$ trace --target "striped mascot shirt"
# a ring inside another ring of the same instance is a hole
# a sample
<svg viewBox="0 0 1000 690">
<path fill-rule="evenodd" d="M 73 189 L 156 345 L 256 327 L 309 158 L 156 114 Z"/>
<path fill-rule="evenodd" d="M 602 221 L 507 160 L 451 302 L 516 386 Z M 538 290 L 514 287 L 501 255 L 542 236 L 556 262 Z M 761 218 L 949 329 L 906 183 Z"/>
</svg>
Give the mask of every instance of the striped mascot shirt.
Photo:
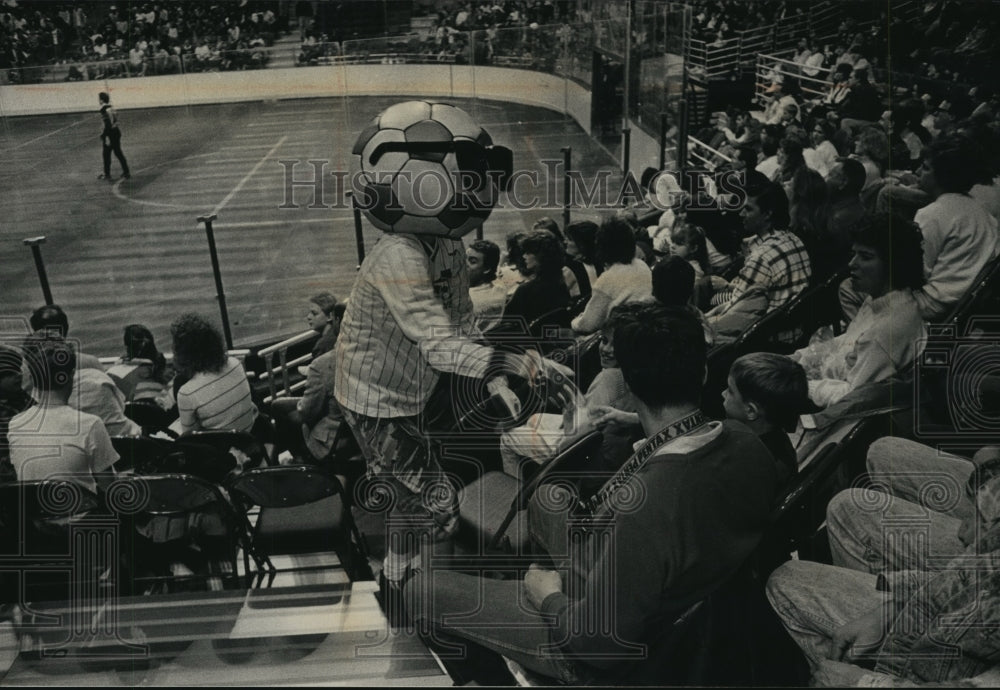
<svg viewBox="0 0 1000 690">
<path fill-rule="evenodd" d="M 422 412 L 438 380 L 440 371 L 478 378 L 485 377 L 492 349 L 472 342 L 479 335 L 475 327 L 467 273 L 465 248 L 461 241 L 447 238 L 421 238 L 406 234 L 387 234 L 380 239 L 362 265 L 352 290 L 336 347 L 336 374 L 335 395 L 340 404 L 355 413 L 374 418 L 414 417 Z"/>
</svg>

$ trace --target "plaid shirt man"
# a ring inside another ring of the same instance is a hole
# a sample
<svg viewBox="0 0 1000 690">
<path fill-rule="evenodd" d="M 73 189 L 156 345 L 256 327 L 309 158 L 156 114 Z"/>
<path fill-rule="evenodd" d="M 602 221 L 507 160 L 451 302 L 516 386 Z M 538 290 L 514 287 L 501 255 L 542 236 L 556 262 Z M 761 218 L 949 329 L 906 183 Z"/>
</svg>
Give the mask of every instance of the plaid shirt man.
<svg viewBox="0 0 1000 690">
<path fill-rule="evenodd" d="M 732 289 L 727 301 L 731 304 L 738 300 L 751 285 L 766 287 L 768 299 L 768 312 L 780 308 L 800 293 L 808 286 L 811 274 L 811 267 L 807 251 L 799 238 L 789 231 L 774 231 L 762 237 L 756 236 L 747 241 L 747 257 L 743 267 L 731 284 Z"/>
</svg>

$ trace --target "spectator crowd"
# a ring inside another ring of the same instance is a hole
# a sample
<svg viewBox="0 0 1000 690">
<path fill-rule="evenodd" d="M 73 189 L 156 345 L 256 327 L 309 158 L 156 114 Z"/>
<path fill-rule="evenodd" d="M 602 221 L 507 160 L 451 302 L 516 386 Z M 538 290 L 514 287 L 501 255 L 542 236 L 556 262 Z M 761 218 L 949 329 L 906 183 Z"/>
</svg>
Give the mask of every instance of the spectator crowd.
<svg viewBox="0 0 1000 690">
<path fill-rule="evenodd" d="M 281 463 L 319 466 L 347 476 L 337 439 L 353 432 L 370 476 L 391 477 L 400 504 L 430 521 L 435 543 L 456 539 L 459 508 L 454 494 L 437 501 L 441 466 L 413 464 L 434 442 L 420 435 L 436 423 L 424 394 L 455 378 L 508 412 L 489 440 L 488 456 L 503 481 L 521 488 L 597 431 L 601 449 L 588 456 L 572 509 L 555 499 L 566 487 L 542 484 L 523 508 L 537 561 L 516 576 L 427 569 L 427 542 L 387 543 L 380 584 L 392 615 L 503 655 L 526 670 L 566 683 L 662 683 L 682 660 L 669 633 L 697 605 L 756 568 L 759 587 L 820 686 L 962 682 L 991 672 L 1000 657 L 996 631 L 1000 453 L 988 445 L 967 459 L 889 435 L 863 450 L 874 489 L 842 488 L 826 509 L 830 563 L 784 558 L 778 564 L 757 560 L 774 511 L 796 487 L 828 430 L 815 424 L 826 415 L 840 431 L 886 410 L 881 399 L 912 378 L 930 327 L 947 322 L 1000 257 L 1000 103 L 986 80 L 959 98 L 907 87 L 898 94 L 881 69 L 889 63 L 920 76 L 971 79 L 976 73 L 961 57 L 982 50 L 993 25 L 957 2 L 926 2 L 920 20 L 897 36 L 888 18 L 866 33 L 846 22 L 830 49 L 805 36 L 791 61 L 768 75 L 764 102 L 720 108 L 694 137 L 711 151 L 705 165 L 681 171 L 647 169 L 640 182 L 645 197 L 597 221 L 542 218 L 498 243 L 476 239 L 459 255 L 451 239 L 388 235 L 376 245 L 347 305 L 326 291 L 309 297 L 306 320 L 313 334 L 302 396 L 263 401 L 213 324 L 195 314 L 180 315 L 171 326 L 172 357 L 169 363 L 141 324 L 125 327 L 123 355 L 108 369 L 69 342 L 69 317 L 55 304 L 38 308 L 25 341 L 0 349 L 0 447 L 6 479 L 28 481 L 60 473 L 97 492 L 113 479 L 120 458 L 111 439 L 150 432 L 127 414 L 138 401 L 160 408 L 168 421 L 156 430 L 174 437 L 208 429 L 254 434 Z M 277 19 L 267 6 L 144 5 L 136 17 L 81 18 L 68 6 L 29 15 L 9 0 L 1 20 L 5 44 L 60 60 L 72 46 L 90 56 L 164 50 L 212 63 L 217 51 L 273 40 Z M 487 60 L 507 27 L 525 31 L 570 18 L 570 2 L 461 3 L 438 13 L 429 46 L 460 54 L 457 36 L 480 31 Z M 696 31 L 712 36 L 806 11 L 796 3 L 713 1 L 693 4 Z M 763 323 L 803 305 L 824 311 L 824 327 L 782 350 L 781 331 L 772 349 L 722 357 Z M 925 553 L 884 536 L 885 522 L 918 514 L 927 517 Z M 357 342 L 377 326 L 394 336 L 369 347 L 397 347 L 398 360 L 371 362 Z M 558 380 L 556 361 L 577 363 L 578 381 Z M 822 93 L 802 91 L 806 77 L 829 83 Z M 545 402 L 521 413 L 546 379 Z M 383 281 L 367 277 L 380 256 Z M 38 450 L 48 444 L 66 449 L 58 457 Z M 190 527 L 170 539 L 195 540 Z"/>
<path fill-rule="evenodd" d="M 265 48 L 272 45 L 287 25 L 287 17 L 279 15 L 279 3 L 265 0 L 216 3 L 120 3 L 84 2 L 62 3 L 7 0 L 0 9 L 0 69 L 11 69 L 15 79 L 31 80 L 32 68 L 56 64 L 70 65 L 67 80 L 179 73 L 182 59 L 186 70 L 259 68 L 266 65 L 268 54 Z"/>
</svg>

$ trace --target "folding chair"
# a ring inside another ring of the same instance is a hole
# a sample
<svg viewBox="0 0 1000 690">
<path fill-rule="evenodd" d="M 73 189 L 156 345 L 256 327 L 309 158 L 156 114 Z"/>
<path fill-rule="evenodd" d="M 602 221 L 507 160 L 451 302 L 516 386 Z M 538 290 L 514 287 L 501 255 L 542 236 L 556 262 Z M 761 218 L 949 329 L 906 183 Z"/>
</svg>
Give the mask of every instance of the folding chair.
<svg viewBox="0 0 1000 690">
<path fill-rule="evenodd" d="M 177 415 L 167 411 L 154 402 L 149 400 L 125 402 L 124 415 L 143 428 L 143 433 L 148 435 L 158 432 L 173 433 L 168 427 L 176 420 Z"/>
<path fill-rule="evenodd" d="M 216 451 L 230 456 L 236 465 L 245 468 L 257 467 L 271 462 L 267 450 L 262 442 L 256 437 L 250 433 L 230 430 L 202 430 L 189 432 L 178 438 L 176 442 L 179 447 L 194 445 L 203 447 L 207 446 L 212 448 Z M 219 478 L 217 482 L 222 483 Z"/>
<path fill-rule="evenodd" d="M 231 479 L 226 487 L 242 510 L 242 519 L 251 536 L 249 546 L 250 553 L 268 570 L 270 586 L 279 569 L 274 566 L 270 556 L 315 553 L 335 551 L 342 567 L 351 580 L 371 579 L 364 542 L 348 509 L 344 488 L 336 477 L 309 466 L 287 466 L 250 469 Z M 259 507 L 256 523 L 252 525 L 248 513 L 253 506 Z M 264 576 L 262 571 L 258 580 L 258 586 Z"/>
<path fill-rule="evenodd" d="M 107 505 L 131 529 L 145 522 L 144 518 L 173 518 L 191 521 L 189 516 L 198 515 L 196 531 L 186 531 L 180 544 L 148 542 L 153 557 L 159 549 L 166 562 L 176 559 L 176 555 L 165 555 L 182 547 L 188 556 L 198 555 L 208 569 L 206 573 L 180 577 L 171 575 L 136 576 L 133 581 L 145 583 L 165 582 L 169 586 L 185 581 L 207 581 L 216 578 L 220 579 L 224 588 L 237 586 L 240 578 L 237 563 L 237 549 L 241 546 L 245 553 L 250 546 L 242 521 L 217 484 L 189 474 L 165 473 L 161 474 L 122 475 L 109 487 Z M 140 533 L 135 538 L 148 543 L 147 536 Z"/>
<path fill-rule="evenodd" d="M 724 415 L 721 395 L 727 384 L 729 370 L 733 362 L 742 355 L 754 352 L 772 352 L 788 354 L 807 345 L 814 332 L 823 326 L 832 325 L 837 332 L 842 315 L 838 298 L 838 288 L 847 273 L 846 267 L 822 283 L 804 291 L 783 306 L 765 315 L 733 342 L 717 346 L 711 350 L 708 357 L 706 382 L 703 391 L 702 409 L 709 416 L 721 419 Z"/>
<path fill-rule="evenodd" d="M 176 450 L 173 441 L 145 436 L 115 436 L 111 437 L 112 445 L 118 454 L 120 459 L 114 465 L 115 471 L 119 473 L 133 471 L 138 467 L 157 462 Z"/>
<path fill-rule="evenodd" d="M 968 323 L 972 317 L 980 316 L 986 314 L 997 314 L 1000 309 L 1000 259 L 994 259 L 983 267 L 967 293 L 953 307 L 946 318 L 942 319 L 941 323 L 954 325 L 957 333 L 966 334 Z"/>
<path fill-rule="evenodd" d="M 759 351 L 790 353 L 806 345 L 815 331 L 824 326 L 830 325 L 838 332 L 842 315 L 837 290 L 849 271 L 844 267 L 818 285 L 808 288 L 780 308 L 770 312 L 747 330 L 736 342 L 736 350 L 741 354 Z"/>
<path fill-rule="evenodd" d="M 566 340 L 559 334 L 569 330 L 572 319 L 571 307 L 563 307 L 545 313 L 539 316 L 528 325 L 528 332 L 530 337 L 542 354 L 546 354 L 566 343 Z"/>
<path fill-rule="evenodd" d="M 10 558 L 17 566 L 18 572 L 5 573 L 3 600 L 10 603 L 68 601 L 73 577 L 69 571 L 59 571 L 58 561 L 69 561 L 72 557 L 71 532 L 74 519 L 100 510 L 100 502 L 98 496 L 75 482 L 60 480 L 41 480 L 0 484 L 0 558 Z M 104 568 L 95 563 L 87 577 L 98 578 Z"/>
<path fill-rule="evenodd" d="M 522 486 L 519 480 L 501 472 L 489 472 L 463 488 L 460 495 L 459 522 L 459 536 L 466 534 L 474 553 L 485 554 L 497 553 L 526 554 L 531 550 L 527 524 L 528 501 L 542 483 L 561 476 L 577 482 L 582 474 L 580 468 L 593 461 L 600 451 L 603 437 L 600 431 L 593 431 L 573 443 L 553 458 L 527 482 Z"/>
<path fill-rule="evenodd" d="M 888 434 L 891 414 L 887 413 L 862 418 L 841 425 L 809 456 L 799 458 L 799 473 L 793 485 L 786 492 L 770 517 L 770 527 L 759 550 L 762 555 L 761 570 L 768 573 L 789 557 L 792 552 L 798 552 L 800 558 L 816 559 L 822 557 L 823 546 L 817 536 L 825 520 L 827 504 L 836 492 L 851 485 L 863 472 L 868 447 L 878 438 Z"/>
</svg>

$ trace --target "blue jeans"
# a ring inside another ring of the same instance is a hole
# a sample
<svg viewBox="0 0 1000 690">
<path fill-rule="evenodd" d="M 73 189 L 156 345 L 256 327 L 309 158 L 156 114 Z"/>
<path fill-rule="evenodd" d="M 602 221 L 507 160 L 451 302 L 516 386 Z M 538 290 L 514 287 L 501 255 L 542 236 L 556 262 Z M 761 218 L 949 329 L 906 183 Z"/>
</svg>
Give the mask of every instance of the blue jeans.
<svg viewBox="0 0 1000 690">
<path fill-rule="evenodd" d="M 930 447 L 900 438 L 888 437 L 874 442 L 868 451 L 867 468 L 873 482 L 880 490 L 852 489 L 843 491 L 833 498 L 827 508 L 827 527 L 834 565 L 870 573 L 877 573 L 887 570 L 941 570 L 949 559 L 966 550 L 957 535 L 962 520 L 973 516 L 974 506 L 963 490 L 974 465 L 969 460 L 937 451 Z"/>
<path fill-rule="evenodd" d="M 884 603 L 886 594 L 876 590 L 876 576 L 867 573 L 808 561 L 788 561 L 773 572 L 768 581 L 766 592 L 769 601 L 792 638 L 803 651 L 813 669 L 824 659 L 830 657 L 830 647 L 834 631 L 843 625 L 858 618 Z"/>
<path fill-rule="evenodd" d="M 411 620 L 433 637 L 437 631 L 467 639 L 517 662 L 530 671 L 571 684 L 578 684 L 582 679 L 577 669 L 551 643 L 548 620 L 528 601 L 521 580 L 500 580 L 448 570 L 437 569 L 420 571 L 405 584 L 403 598 Z M 441 645 L 454 650 L 454 654 L 463 654 L 460 646 L 442 640 Z"/>
</svg>

